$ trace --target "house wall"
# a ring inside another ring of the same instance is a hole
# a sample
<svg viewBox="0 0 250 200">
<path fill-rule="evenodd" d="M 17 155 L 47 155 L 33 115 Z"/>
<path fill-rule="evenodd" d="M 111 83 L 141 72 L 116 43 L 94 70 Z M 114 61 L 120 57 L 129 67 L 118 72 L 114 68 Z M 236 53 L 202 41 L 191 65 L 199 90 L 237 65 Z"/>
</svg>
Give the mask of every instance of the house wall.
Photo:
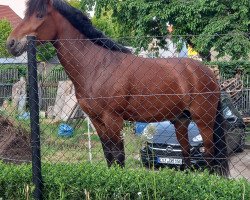
<svg viewBox="0 0 250 200">
<path fill-rule="evenodd" d="M 0 5 L 5 5 L 10 7 L 20 18 L 24 18 L 25 4 L 26 0 L 0 0 Z"/>
</svg>

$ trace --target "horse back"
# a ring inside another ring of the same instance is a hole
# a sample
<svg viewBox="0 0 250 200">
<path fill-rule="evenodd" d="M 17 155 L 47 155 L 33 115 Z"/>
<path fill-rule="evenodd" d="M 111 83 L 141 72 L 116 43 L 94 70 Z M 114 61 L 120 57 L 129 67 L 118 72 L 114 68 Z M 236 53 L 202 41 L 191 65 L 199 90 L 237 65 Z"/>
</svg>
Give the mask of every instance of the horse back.
<svg viewBox="0 0 250 200">
<path fill-rule="evenodd" d="M 212 92 L 217 92 L 219 88 L 214 75 L 210 69 L 205 66 L 200 62 L 191 59 L 185 58 L 153 59 L 137 58 L 127 68 L 127 85 L 126 90 L 127 94 L 127 105 L 125 111 L 126 119 L 134 119 L 144 121 L 150 121 L 168 119 L 172 119 L 179 115 L 185 110 L 189 110 L 194 99 L 196 98 L 197 94 L 208 94 Z M 148 115 L 144 114 L 147 109 Z M 152 112 L 155 115 L 152 117 Z M 143 119 L 140 117 L 143 115 Z"/>
<path fill-rule="evenodd" d="M 129 81 L 131 84 L 131 90 L 136 94 L 140 93 L 145 94 L 184 94 L 188 93 L 211 92 L 219 90 L 217 81 L 213 72 L 207 67 L 200 62 L 189 58 L 185 58 L 149 59 L 139 59 L 132 64 L 129 70 L 131 72 L 130 75 Z"/>
</svg>

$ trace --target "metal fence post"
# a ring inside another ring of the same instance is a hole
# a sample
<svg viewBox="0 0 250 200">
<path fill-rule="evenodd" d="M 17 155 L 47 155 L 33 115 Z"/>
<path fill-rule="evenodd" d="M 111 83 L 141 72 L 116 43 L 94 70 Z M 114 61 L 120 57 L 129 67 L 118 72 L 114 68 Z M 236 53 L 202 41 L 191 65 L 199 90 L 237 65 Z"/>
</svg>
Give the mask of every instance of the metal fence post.
<svg viewBox="0 0 250 200">
<path fill-rule="evenodd" d="M 29 92 L 29 100 L 30 112 L 31 134 L 32 158 L 32 172 L 33 182 L 35 186 L 34 194 L 34 198 L 38 200 L 42 199 L 42 187 L 41 162 L 40 141 L 40 137 L 39 116 L 39 107 L 38 86 L 37 70 L 36 53 L 36 37 L 34 36 L 27 36 L 28 44 L 27 50 L 28 56 L 28 70 Z"/>
</svg>

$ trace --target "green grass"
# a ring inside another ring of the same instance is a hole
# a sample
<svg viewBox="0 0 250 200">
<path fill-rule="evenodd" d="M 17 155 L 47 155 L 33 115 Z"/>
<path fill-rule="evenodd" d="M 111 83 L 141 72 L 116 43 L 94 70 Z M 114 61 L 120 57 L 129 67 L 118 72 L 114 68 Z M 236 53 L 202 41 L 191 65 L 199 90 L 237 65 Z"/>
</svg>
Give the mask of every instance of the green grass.
<svg viewBox="0 0 250 200">
<path fill-rule="evenodd" d="M 87 130 L 87 125 L 86 121 L 84 121 L 74 129 L 74 133 L 72 137 L 61 137 L 57 135 L 58 128 L 58 124 L 49 124 L 41 123 L 41 142 L 42 150 L 41 154 L 44 161 L 49 162 L 69 162 L 74 163 L 90 160 L 90 153 L 92 154 L 92 163 L 101 163 L 105 162 L 105 160 L 100 140 L 98 136 L 95 132 L 91 132 L 90 139 L 91 151 L 89 148 L 89 142 Z M 127 166 L 136 167 L 140 167 L 141 165 L 139 159 L 139 151 L 142 144 L 140 137 L 134 135 L 132 126 L 125 126 L 122 132 L 123 136 L 124 134 L 125 146 L 126 162 Z"/>
<path fill-rule="evenodd" d="M 56 163 L 60 162 L 65 163 L 77 163 L 85 161 L 90 161 L 90 152 L 92 157 L 91 162 L 96 164 L 101 163 L 106 163 L 103 152 L 101 143 L 98 135 L 90 129 L 90 139 L 91 151 L 89 145 L 88 130 L 87 121 L 83 120 L 78 123 L 75 121 L 71 121 L 69 125 L 75 128 L 71 137 L 62 137 L 58 135 L 58 130 L 60 123 L 66 123 L 64 122 L 55 122 L 49 119 L 41 118 L 40 121 L 41 145 L 41 155 L 42 161 L 47 162 Z M 141 167 L 141 163 L 139 160 L 139 151 L 143 143 L 142 139 L 134 134 L 133 126 L 129 123 L 124 123 L 124 128 L 122 132 L 125 142 L 124 141 L 125 148 L 126 162 L 126 166 L 129 166 L 135 168 Z M 8 109 L 0 113 L 0 114 L 6 117 L 11 120 L 16 127 L 25 129 L 28 135 L 30 133 L 30 120 L 21 120 L 17 118 L 17 113 L 12 111 L 12 109 Z"/>
<path fill-rule="evenodd" d="M 51 120 L 43 118 L 44 119 L 40 119 L 41 143 L 41 150 L 42 160 L 46 162 L 58 163 L 59 162 L 68 163 L 66 162 L 74 163 L 78 163 L 84 161 L 90 161 L 90 157 L 92 155 L 91 162 L 96 163 L 106 163 L 104 156 L 101 143 L 98 135 L 91 130 L 90 135 L 91 133 L 90 140 L 91 150 L 89 149 L 89 145 L 87 121 L 83 120 L 79 123 L 73 120 L 70 124 L 74 129 L 73 135 L 70 137 L 62 137 L 58 135 L 58 130 L 59 124 L 64 122 L 55 122 Z M 124 137 L 125 152 L 126 158 L 126 166 L 129 166 L 133 168 L 138 168 L 142 166 L 140 159 L 140 154 L 139 152 L 144 142 L 142 138 L 135 136 L 133 128 L 131 124 L 125 123 L 122 133 Z M 17 127 L 21 127 L 27 130 L 27 133 L 30 133 L 30 120 L 20 120 L 16 117 L 16 113 L 10 110 L 2 111 L 0 114 L 6 116 L 14 122 Z M 247 134 L 246 141 L 248 144 L 250 141 L 250 134 Z M 250 133 L 250 127 L 247 127 L 247 132 Z"/>
<path fill-rule="evenodd" d="M 91 162 L 96 164 L 101 163 L 106 163 L 103 152 L 101 143 L 98 135 L 90 129 L 90 139 L 91 151 L 89 145 L 88 130 L 87 121 L 83 120 L 78 124 L 75 120 L 69 124 L 74 128 L 73 135 L 70 137 L 62 137 L 58 135 L 58 129 L 60 122 L 53 122 L 53 120 L 44 119 L 40 119 L 41 145 L 41 151 L 42 161 L 56 163 L 60 162 L 67 163 L 76 163 L 86 161 L 90 161 L 90 152 L 92 157 Z M 136 168 L 141 167 L 141 163 L 139 160 L 139 151 L 141 147 L 143 142 L 141 138 L 134 135 L 133 127 L 129 123 L 125 123 L 122 133 L 124 137 L 125 142 L 125 146 L 126 164 L 127 166 L 136 167 Z M 22 127 L 29 129 L 29 120 L 22 120 Z"/>
</svg>

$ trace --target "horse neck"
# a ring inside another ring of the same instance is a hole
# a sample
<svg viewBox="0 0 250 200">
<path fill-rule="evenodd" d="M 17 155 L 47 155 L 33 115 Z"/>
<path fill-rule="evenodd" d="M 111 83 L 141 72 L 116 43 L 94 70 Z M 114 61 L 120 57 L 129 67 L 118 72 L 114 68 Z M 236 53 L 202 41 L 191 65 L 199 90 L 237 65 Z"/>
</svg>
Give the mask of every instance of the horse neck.
<svg viewBox="0 0 250 200">
<path fill-rule="evenodd" d="M 74 82 L 81 82 L 88 79 L 90 72 L 94 72 L 93 71 L 104 66 L 98 65 L 98 63 L 103 63 L 103 60 L 111 59 L 113 52 L 94 44 L 89 40 L 69 23 L 64 17 L 59 14 L 57 20 L 54 20 L 60 22 L 56 24 L 57 28 L 57 33 L 56 42 L 54 42 L 54 46 L 57 50 L 57 54 L 59 59 L 70 79 Z"/>
</svg>

